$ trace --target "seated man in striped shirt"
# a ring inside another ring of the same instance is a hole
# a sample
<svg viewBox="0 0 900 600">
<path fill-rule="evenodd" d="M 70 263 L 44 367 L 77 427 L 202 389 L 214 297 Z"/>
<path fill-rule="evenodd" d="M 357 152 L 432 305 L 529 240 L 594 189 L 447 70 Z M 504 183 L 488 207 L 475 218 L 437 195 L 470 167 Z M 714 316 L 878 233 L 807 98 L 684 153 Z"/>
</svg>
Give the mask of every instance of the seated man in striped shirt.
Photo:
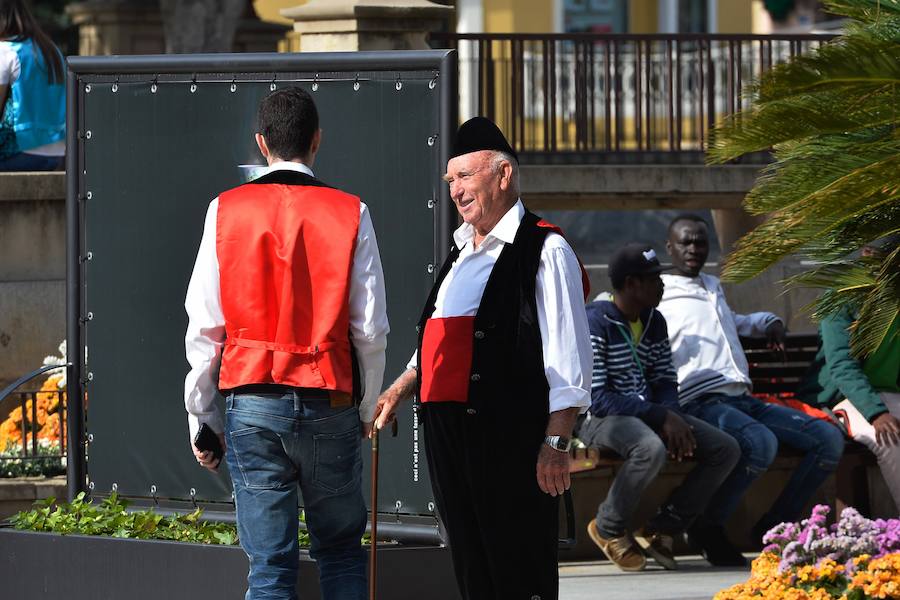
<svg viewBox="0 0 900 600">
<path fill-rule="evenodd" d="M 600 504 L 596 518 L 588 524 L 588 535 L 614 563 L 625 571 L 641 571 L 646 565 L 645 554 L 667 569 L 676 568 L 672 547 L 674 535 L 681 534 L 704 509 L 712 495 L 729 474 L 739 459 L 741 449 L 731 436 L 698 419 L 682 414 L 679 408 L 676 374 L 672 364 L 666 322 L 655 308 L 662 296 L 661 266 L 652 248 L 646 245 L 631 243 L 619 250 L 610 261 L 609 272 L 615 296 L 588 304 L 587 312 L 593 350 L 592 405 L 577 435 L 586 445 L 612 449 L 624 459 L 605 500 Z M 671 494 L 651 520 L 632 538 L 627 531 L 641 495 L 665 463 L 667 456 L 679 461 L 692 456 L 698 464 Z"/>
</svg>

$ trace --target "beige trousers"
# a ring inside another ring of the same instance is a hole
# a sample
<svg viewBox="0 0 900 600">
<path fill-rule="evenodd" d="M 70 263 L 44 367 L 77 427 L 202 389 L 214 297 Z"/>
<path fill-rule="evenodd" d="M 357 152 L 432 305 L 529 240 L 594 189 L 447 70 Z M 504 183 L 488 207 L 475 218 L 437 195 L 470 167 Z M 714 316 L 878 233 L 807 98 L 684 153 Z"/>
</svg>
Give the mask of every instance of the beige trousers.
<svg viewBox="0 0 900 600">
<path fill-rule="evenodd" d="M 834 411 L 844 411 L 847 416 L 849 430 L 854 440 L 867 446 L 876 457 L 883 476 L 893 498 L 895 506 L 900 510 L 900 445 L 889 446 L 876 443 L 875 429 L 847 399 L 834 406 Z M 900 419 L 900 393 L 880 393 L 881 398 L 885 405 L 893 416 Z"/>
</svg>

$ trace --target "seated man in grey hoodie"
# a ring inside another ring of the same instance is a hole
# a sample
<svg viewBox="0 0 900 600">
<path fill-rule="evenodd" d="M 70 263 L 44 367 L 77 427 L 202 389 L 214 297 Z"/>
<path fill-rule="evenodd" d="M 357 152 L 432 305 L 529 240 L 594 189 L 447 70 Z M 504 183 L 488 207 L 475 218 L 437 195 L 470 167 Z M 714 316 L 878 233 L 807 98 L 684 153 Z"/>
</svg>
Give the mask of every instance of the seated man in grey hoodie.
<svg viewBox="0 0 900 600">
<path fill-rule="evenodd" d="M 626 571 L 642 570 L 646 564 L 645 553 L 667 569 L 677 568 L 672 549 L 674 535 L 681 534 L 704 509 L 711 496 L 730 473 L 740 457 L 740 447 L 731 436 L 698 419 L 682 414 L 679 407 L 676 373 L 672 364 L 666 321 L 655 308 L 662 297 L 663 287 L 659 272 L 663 270 L 651 247 L 640 244 L 628 244 L 617 252 L 610 261 L 609 274 L 614 290 L 613 299 L 594 302 L 586 306 L 593 350 L 592 404 L 577 437 L 590 446 L 612 449 L 625 460 L 597 514 L 588 526 L 589 536 L 613 562 Z M 665 463 L 667 456 L 679 461 L 692 456 L 698 463 L 645 527 L 635 534 L 637 547 L 627 531 L 641 495 Z"/>
</svg>

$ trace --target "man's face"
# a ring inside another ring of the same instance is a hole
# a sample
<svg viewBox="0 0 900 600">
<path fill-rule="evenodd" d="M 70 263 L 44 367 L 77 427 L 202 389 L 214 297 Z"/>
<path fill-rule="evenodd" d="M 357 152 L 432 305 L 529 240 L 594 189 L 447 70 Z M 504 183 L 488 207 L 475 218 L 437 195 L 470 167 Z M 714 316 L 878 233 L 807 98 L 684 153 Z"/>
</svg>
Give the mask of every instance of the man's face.
<svg viewBox="0 0 900 600">
<path fill-rule="evenodd" d="M 465 222 L 473 226 L 479 234 L 487 234 L 511 207 L 506 193 L 509 189 L 509 174 L 504 179 L 504 168 L 495 174 L 491 168 L 491 160 L 494 154 L 490 151 L 480 151 L 466 154 L 450 159 L 444 179 L 450 185 L 450 195 L 455 204 L 460 215 Z"/>
<path fill-rule="evenodd" d="M 708 257 L 709 249 L 709 241 L 707 227 L 705 223 L 686 220 L 677 222 L 671 232 L 666 247 L 678 274 L 690 277 L 698 276 Z"/>
<path fill-rule="evenodd" d="M 664 285 L 659 273 L 629 276 L 628 284 L 630 287 L 629 292 L 634 302 L 640 306 L 641 310 L 657 307 L 662 300 Z"/>
</svg>

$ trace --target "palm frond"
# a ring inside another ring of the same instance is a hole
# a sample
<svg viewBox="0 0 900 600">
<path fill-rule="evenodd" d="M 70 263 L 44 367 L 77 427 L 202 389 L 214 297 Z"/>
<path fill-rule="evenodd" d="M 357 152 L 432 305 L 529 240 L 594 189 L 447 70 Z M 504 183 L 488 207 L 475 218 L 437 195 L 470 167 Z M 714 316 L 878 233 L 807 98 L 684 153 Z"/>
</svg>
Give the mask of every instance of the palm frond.
<svg viewBox="0 0 900 600">
<path fill-rule="evenodd" d="M 869 22 L 894 15 L 900 16 L 900 0 L 824 0 L 827 10 L 832 13 L 846 16 L 860 21 Z"/>
<path fill-rule="evenodd" d="M 851 327 L 851 347 L 855 355 L 862 358 L 872 353 L 883 343 L 890 328 L 900 309 L 900 246 L 897 246 L 884 261 L 876 279 L 876 284 L 866 296 L 861 306 L 858 317 Z"/>
</svg>

